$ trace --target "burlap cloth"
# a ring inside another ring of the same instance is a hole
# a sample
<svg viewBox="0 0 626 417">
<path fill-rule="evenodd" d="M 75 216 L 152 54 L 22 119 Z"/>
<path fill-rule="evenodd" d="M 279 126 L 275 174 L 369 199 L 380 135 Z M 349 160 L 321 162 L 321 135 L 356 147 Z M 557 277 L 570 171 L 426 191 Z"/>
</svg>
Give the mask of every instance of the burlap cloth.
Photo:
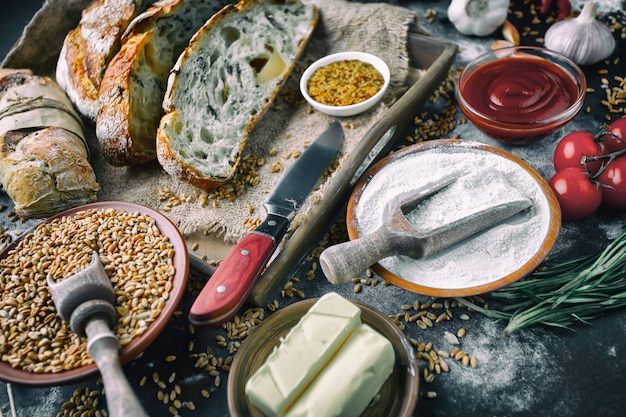
<svg viewBox="0 0 626 417">
<path fill-rule="evenodd" d="M 237 241 L 249 231 L 251 226 L 265 215 L 262 203 L 282 175 L 294 161 L 294 153 L 305 149 L 307 144 L 321 133 L 334 118 L 317 112 L 311 113 L 306 102 L 295 106 L 287 102 L 281 94 L 251 134 L 244 156 L 251 155 L 264 159 L 265 163 L 257 168 L 259 184 L 245 187 L 242 194 L 233 201 L 214 199 L 211 194 L 205 204 L 201 190 L 169 176 L 155 163 L 136 168 L 113 168 L 98 154 L 92 126 L 87 126 L 87 135 L 92 151 L 91 163 L 102 188 L 98 195 L 99 201 L 118 200 L 140 203 L 164 212 L 177 226 L 184 235 L 201 231 L 230 243 Z M 316 0 L 320 13 L 320 20 L 294 72 L 283 88 L 283 92 L 297 92 L 299 76 L 306 66 L 314 60 L 328 54 L 350 50 L 369 52 L 379 56 L 390 66 L 392 86 L 381 104 L 363 115 L 341 119 L 344 125 L 345 141 L 339 155 L 341 161 L 403 89 L 408 69 L 407 30 L 416 20 L 415 13 L 401 7 L 380 3 L 356 3 L 339 0 Z M 71 19 L 88 2 L 76 0 L 66 2 L 59 0 L 48 0 L 26 29 L 21 39 L 3 62 L 3 67 L 28 67 L 43 75 L 53 74 L 56 62 L 54 54 L 45 51 L 58 51 L 64 35 L 75 23 L 62 22 L 61 15 Z M 332 175 L 323 179 L 291 224 L 293 229 L 305 219 L 312 204 L 324 198 L 325 185 L 330 183 Z M 273 172 L 278 163 L 283 167 L 279 172 Z"/>
</svg>

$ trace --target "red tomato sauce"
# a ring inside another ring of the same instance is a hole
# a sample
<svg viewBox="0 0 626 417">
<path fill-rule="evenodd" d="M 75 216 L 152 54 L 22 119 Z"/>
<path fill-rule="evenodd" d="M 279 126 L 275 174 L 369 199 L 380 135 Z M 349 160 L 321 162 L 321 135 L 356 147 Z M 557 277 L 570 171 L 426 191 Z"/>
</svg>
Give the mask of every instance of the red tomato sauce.
<svg viewBox="0 0 626 417">
<path fill-rule="evenodd" d="M 528 57 L 508 57 L 484 64 L 469 75 L 463 86 L 463 94 L 469 104 L 477 111 L 489 117 L 502 122 L 530 122 L 543 120 L 556 116 L 568 108 L 576 101 L 578 94 L 578 88 L 573 79 L 560 67 L 543 59 Z"/>
</svg>

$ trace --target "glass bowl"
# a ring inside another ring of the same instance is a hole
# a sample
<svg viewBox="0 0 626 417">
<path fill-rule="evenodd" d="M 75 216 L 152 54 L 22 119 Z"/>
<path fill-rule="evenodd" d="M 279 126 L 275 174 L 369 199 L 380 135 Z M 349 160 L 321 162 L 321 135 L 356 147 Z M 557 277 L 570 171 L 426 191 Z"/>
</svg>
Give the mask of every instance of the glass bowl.
<svg viewBox="0 0 626 417">
<path fill-rule="evenodd" d="M 515 46 L 491 50 L 478 56 L 465 66 L 458 79 L 455 94 L 460 108 L 467 118 L 480 130 L 491 137 L 501 142 L 513 145 L 524 145 L 538 142 L 555 132 L 574 118 L 582 108 L 586 90 L 586 79 L 582 70 L 575 62 L 561 54 L 541 47 Z"/>
</svg>

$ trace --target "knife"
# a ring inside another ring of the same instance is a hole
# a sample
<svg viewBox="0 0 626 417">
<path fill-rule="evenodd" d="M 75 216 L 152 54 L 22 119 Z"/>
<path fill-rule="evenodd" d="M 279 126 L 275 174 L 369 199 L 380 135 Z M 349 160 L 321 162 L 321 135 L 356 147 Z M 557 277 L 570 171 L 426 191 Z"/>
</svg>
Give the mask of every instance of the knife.
<svg viewBox="0 0 626 417">
<path fill-rule="evenodd" d="M 335 121 L 304 151 L 283 177 L 263 204 L 268 216 L 258 227 L 243 238 L 228 254 L 208 281 L 191 307 L 189 314 L 189 321 L 195 325 L 215 327 L 232 318 L 245 302 L 268 262 L 287 230 L 291 221 L 325 170 L 336 156 L 343 142 L 344 135 L 341 124 Z"/>
</svg>

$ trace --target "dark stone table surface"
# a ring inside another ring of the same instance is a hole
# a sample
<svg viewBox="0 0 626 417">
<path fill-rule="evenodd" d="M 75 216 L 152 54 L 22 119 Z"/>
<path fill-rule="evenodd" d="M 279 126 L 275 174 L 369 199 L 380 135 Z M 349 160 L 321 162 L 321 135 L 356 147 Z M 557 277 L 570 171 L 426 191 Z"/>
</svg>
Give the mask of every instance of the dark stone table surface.
<svg viewBox="0 0 626 417">
<path fill-rule="evenodd" d="M 538 326 L 518 331 L 507 337 L 502 336 L 503 323 L 457 308 L 453 319 L 425 331 L 410 323 L 405 328 L 407 335 L 425 343 L 431 342 L 435 349 L 449 349 L 442 338 L 445 331 L 455 332 L 460 327 L 467 328 L 467 335 L 462 338 L 462 348 L 477 358 L 477 368 L 468 367 L 449 359 L 450 371 L 436 376 L 433 382 L 426 383 L 420 378 L 419 396 L 415 416 L 428 417 L 498 416 L 626 416 L 626 397 L 623 390 L 626 385 L 626 312 L 618 311 L 597 318 L 590 325 L 579 324 L 571 331 Z M 226 358 L 230 353 L 217 343 L 217 337 L 225 334 L 223 330 L 189 332 L 186 314 L 173 317 L 164 331 L 142 356 L 124 367 L 129 380 L 152 417 L 170 416 L 169 405 L 157 398 L 160 389 L 152 380 L 153 373 L 158 372 L 169 393 L 177 383 L 182 389 L 178 399 L 194 403 L 196 411 L 181 407 L 179 415 L 228 417 L 226 393 L 227 372 L 220 368 L 221 384 L 216 387 L 215 378 L 193 365 L 201 356 L 211 354 L 216 358 Z M 605 98 L 602 77 L 614 84 L 613 75 L 626 76 L 626 59 L 618 63 L 615 58 L 623 54 L 626 40 L 618 39 L 618 48 L 608 62 L 584 68 L 590 87 L 596 91 L 587 95 L 585 109 L 572 123 L 539 144 L 522 147 L 504 147 L 508 151 L 522 158 L 547 179 L 553 174 L 551 156 L 558 139 L 569 131 L 594 128 L 623 114 L 610 114 L 600 101 Z M 0 415 L 14 417 L 50 417 L 63 414 L 64 404 L 70 401 L 77 388 L 103 389 L 101 383 L 95 378 L 67 385 L 35 388 L 0 382 Z M 586 221 L 564 224 L 553 253 L 571 256 L 599 251 L 623 229 L 626 216 L 602 210 Z M 502 35 L 498 31 L 486 39 L 460 35 L 445 17 L 448 1 L 397 1 L 393 2 L 418 11 L 421 29 L 436 37 L 456 42 L 460 49 L 454 65 L 460 67 Z M 308 281 L 304 279 L 295 285 L 309 298 L 334 290 L 347 297 L 367 303 L 387 314 L 400 313 L 401 306 L 416 301 L 427 302 L 430 298 L 390 286 L 364 287 L 362 292 L 355 294 L 351 285 L 332 287 L 317 270 L 316 280 Z M 22 0 L 5 4 L 0 19 L 0 55 L 5 55 L 42 1 Z M 510 19 L 522 32 L 522 44 L 535 44 L 545 31 L 545 25 L 531 23 L 528 11 L 535 0 L 514 2 Z M 458 134 L 461 138 L 503 147 L 477 131 L 470 123 L 457 125 L 447 136 Z M 610 14 L 624 25 L 624 1 L 599 1 L 601 12 Z M 303 260 L 292 276 L 303 277 L 311 268 L 310 260 Z M 298 300 L 277 294 L 276 298 L 283 307 Z M 185 296 L 179 310 L 188 311 L 192 296 Z M 425 110 L 436 112 L 436 104 L 426 104 Z M 171 363 L 165 359 L 173 354 L 178 358 Z M 436 398 L 428 398 L 427 392 L 437 392 Z M 99 409 L 104 408 L 104 397 L 100 397 Z M 203 396 L 202 389 L 210 393 L 209 399 Z M 538 33 L 523 30 L 528 25 Z M 608 75 L 600 74 L 602 68 L 608 69 Z M 461 314 L 468 314 L 468 320 L 461 320 Z M 0 216 L 9 216 L 7 208 Z M 191 340 L 195 346 L 189 350 Z"/>
</svg>

